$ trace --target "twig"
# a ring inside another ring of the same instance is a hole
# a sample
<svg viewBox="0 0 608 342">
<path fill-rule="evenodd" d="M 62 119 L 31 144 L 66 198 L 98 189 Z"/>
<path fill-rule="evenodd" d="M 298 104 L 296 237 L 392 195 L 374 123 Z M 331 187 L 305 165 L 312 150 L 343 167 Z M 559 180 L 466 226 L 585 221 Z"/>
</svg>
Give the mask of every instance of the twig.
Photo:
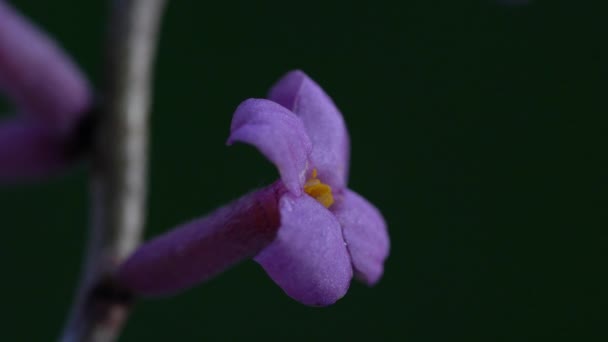
<svg viewBox="0 0 608 342">
<path fill-rule="evenodd" d="M 63 342 L 87 341 L 104 342 L 116 340 L 129 311 L 130 294 L 113 281 L 113 273 L 120 262 L 132 252 L 141 239 L 145 215 L 147 172 L 148 118 L 153 62 L 161 16 L 164 9 L 165 0 L 113 0 L 111 8 L 105 62 L 102 110 L 96 122 L 91 160 L 91 217 L 89 238 L 80 287 L 62 338 Z"/>
</svg>

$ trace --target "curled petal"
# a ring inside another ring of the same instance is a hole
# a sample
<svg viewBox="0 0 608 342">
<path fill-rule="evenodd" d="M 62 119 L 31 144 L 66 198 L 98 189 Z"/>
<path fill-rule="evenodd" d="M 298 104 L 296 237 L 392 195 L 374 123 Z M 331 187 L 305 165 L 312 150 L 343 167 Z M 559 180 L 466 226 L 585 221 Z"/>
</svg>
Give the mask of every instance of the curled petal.
<svg viewBox="0 0 608 342">
<path fill-rule="evenodd" d="M 321 87 L 301 71 L 296 70 L 288 73 L 273 86 L 269 93 L 269 99 L 278 103 L 297 114 L 302 120 L 313 145 L 311 160 L 314 166 L 318 169 L 319 176 L 324 182 L 338 189 L 344 187 L 347 181 L 349 164 L 349 150 L 350 146 L 348 134 L 342 115 L 329 96 L 325 93 Z"/>
<path fill-rule="evenodd" d="M 207 216 L 187 223 L 142 245 L 119 269 L 118 278 L 121 283 L 138 294 L 152 296 L 171 294 L 190 287 L 207 280 L 240 261 L 254 256 L 274 239 L 279 225 L 278 198 L 284 191 L 282 183 L 278 182 L 270 186 L 253 192 L 219 209 Z"/>
<path fill-rule="evenodd" d="M 332 210 L 336 216 L 342 227 L 344 236 L 351 258 L 355 272 L 355 277 L 359 280 L 371 286 L 378 282 L 383 273 L 384 267 L 384 263 L 389 253 L 390 244 L 385 221 L 380 213 L 375 207 L 362 197 L 351 190 L 345 189 L 343 194 L 332 208 Z"/>
<path fill-rule="evenodd" d="M 285 108 L 271 101 L 260 99 L 250 99 L 243 102 L 235 111 L 231 126 L 231 134 L 228 140 L 228 144 L 238 141 L 250 144 L 258 148 L 258 150 L 277 166 L 282 180 L 289 191 L 300 196 L 305 179 L 305 174 L 311 149 L 311 144 L 300 119 Z"/>
<path fill-rule="evenodd" d="M 0 1 L 0 89 L 5 91 L 22 111 L 45 120 L 56 128 L 69 130 L 79 115 L 85 111 L 91 102 L 91 95 L 88 83 L 73 63 L 52 40 L 30 23 L 8 4 L 4 1 Z"/>
<path fill-rule="evenodd" d="M 272 279 L 292 298 L 304 304 L 314 306 L 323 306 L 332 304 L 345 295 L 349 287 L 352 276 L 352 268 L 338 222 L 330 212 L 315 200 L 308 196 L 295 197 L 291 194 L 285 194 L 281 199 L 279 205 L 281 225 L 274 242 L 254 258 L 261 265 Z"/>
<path fill-rule="evenodd" d="M 39 122 L 25 118 L 18 118 L 5 121 L 0 123 L 0 182 L 8 182 L 39 179 L 62 170 L 71 160 L 67 145 L 63 139 L 45 125 Z"/>
</svg>

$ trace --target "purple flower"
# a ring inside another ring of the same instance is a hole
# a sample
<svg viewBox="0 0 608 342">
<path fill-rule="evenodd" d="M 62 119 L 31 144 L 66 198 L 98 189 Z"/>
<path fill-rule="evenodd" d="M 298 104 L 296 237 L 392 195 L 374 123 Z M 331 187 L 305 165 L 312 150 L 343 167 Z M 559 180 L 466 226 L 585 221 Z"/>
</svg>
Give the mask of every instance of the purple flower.
<svg viewBox="0 0 608 342">
<path fill-rule="evenodd" d="M 81 119 L 91 104 L 91 93 L 88 83 L 71 61 L 52 40 L 21 16 L 4 1 L 0 0 L 0 88 L 15 104 L 21 116 L 0 121 L 0 182 L 37 178 L 57 172 L 68 164 L 73 158 L 69 144 Z"/>
<path fill-rule="evenodd" d="M 245 258 L 253 257 L 288 295 L 304 304 L 318 306 L 330 305 L 345 295 L 353 276 L 369 285 L 375 284 L 382 275 L 384 262 L 389 253 L 389 240 L 384 220 L 379 211 L 362 197 L 346 187 L 349 157 L 349 139 L 342 116 L 332 101 L 317 84 L 301 71 L 292 71 L 285 76 L 270 90 L 269 99 L 250 99 L 243 102 L 234 113 L 228 144 L 240 142 L 251 144 L 277 166 L 281 179 L 268 187 L 253 192 L 203 218 L 185 224 L 145 244 L 129 258 L 119 271 L 119 279 L 135 292 L 146 295 L 159 295 L 171 293 L 208 279 Z"/>
</svg>

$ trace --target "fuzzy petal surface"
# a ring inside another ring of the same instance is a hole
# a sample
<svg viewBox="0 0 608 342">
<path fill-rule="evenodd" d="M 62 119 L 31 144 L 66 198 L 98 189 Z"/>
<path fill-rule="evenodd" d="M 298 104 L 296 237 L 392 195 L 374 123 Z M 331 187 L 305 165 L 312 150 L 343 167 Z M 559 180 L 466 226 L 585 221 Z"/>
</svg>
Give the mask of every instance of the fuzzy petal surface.
<svg viewBox="0 0 608 342">
<path fill-rule="evenodd" d="M 332 211 L 336 216 L 342 227 L 343 233 L 351 258 L 355 272 L 355 277 L 359 280 L 371 286 L 378 282 L 382 275 L 384 270 L 384 263 L 389 253 L 390 243 L 386 224 L 380 212 L 370 203 L 365 199 L 353 191 L 346 189 L 332 208 Z"/>
<path fill-rule="evenodd" d="M 248 99 L 237 108 L 234 114 L 231 126 L 231 133 L 227 144 L 237 141 L 253 145 L 278 168 L 281 178 L 287 189 L 295 195 L 301 195 L 311 148 L 311 143 L 300 119 L 290 111 L 272 101 L 261 99 Z"/>
<path fill-rule="evenodd" d="M 278 200 L 285 191 L 281 182 L 253 192 L 217 210 L 205 217 L 184 224 L 142 245 L 120 268 L 118 272 L 119 281 L 137 294 L 151 296 L 155 296 L 172 294 L 205 281 L 243 260 L 254 256 L 274 239 L 279 225 Z"/>
<path fill-rule="evenodd" d="M 344 119 L 332 100 L 317 83 L 301 71 L 296 70 L 288 73 L 275 84 L 270 91 L 268 98 L 282 105 L 297 114 L 302 120 L 313 145 L 311 158 L 313 164 L 317 169 L 321 180 L 335 188 L 343 188 L 347 182 L 349 165 L 350 142 Z"/>
<path fill-rule="evenodd" d="M 292 298 L 304 304 L 312 306 L 324 306 L 332 304 L 344 296 L 348 289 L 352 278 L 352 267 L 339 224 L 335 217 L 325 208 L 315 200 L 306 195 L 298 197 L 286 193 L 280 200 L 279 207 L 281 222 L 281 226 L 273 243 L 256 256 L 255 260 L 262 266 L 270 277 Z"/>
<path fill-rule="evenodd" d="M 0 0 L 0 87 L 15 103 L 21 111 L 47 121 L 47 123 L 61 130 L 69 130 L 78 117 L 87 109 L 91 102 L 91 92 L 88 83 L 69 57 L 61 51 L 57 44 L 21 15 L 6 2 Z"/>
<path fill-rule="evenodd" d="M 62 170 L 71 161 L 66 150 L 66 145 L 61 137 L 42 123 L 26 118 L 17 118 L 0 122 L 0 183 L 35 180 L 40 179 Z"/>
</svg>

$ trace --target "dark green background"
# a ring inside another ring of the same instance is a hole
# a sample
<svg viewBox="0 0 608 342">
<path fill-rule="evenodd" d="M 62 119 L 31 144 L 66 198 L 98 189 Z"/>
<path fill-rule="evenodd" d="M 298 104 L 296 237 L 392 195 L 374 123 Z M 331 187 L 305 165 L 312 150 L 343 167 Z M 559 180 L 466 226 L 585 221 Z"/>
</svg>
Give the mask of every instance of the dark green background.
<svg viewBox="0 0 608 342">
<path fill-rule="evenodd" d="M 538 2 L 526 7 L 494 6 L 491 2 L 431 1 L 404 1 L 398 6 L 380 0 L 357 6 L 349 2 L 237 2 L 170 1 L 160 43 L 153 110 L 150 200 L 146 237 L 150 237 L 276 179 L 276 171 L 252 147 L 225 147 L 232 112 L 243 99 L 264 96 L 269 86 L 288 70 L 300 67 L 324 87 L 343 111 L 353 141 L 350 186 L 381 208 L 389 225 L 392 247 L 382 282 L 372 289 L 354 282 L 347 296 L 330 308 L 308 308 L 289 299 L 254 262 L 246 262 L 207 283 L 171 299 L 140 301 L 126 327 L 123 341 L 284 340 L 516 341 L 565 340 L 605 340 L 606 234 L 591 235 L 606 225 L 606 171 L 599 166 L 606 160 L 605 126 L 591 121 L 608 112 L 596 99 L 606 93 L 605 19 L 575 2 Z M 45 341 L 54 339 L 61 330 L 79 274 L 87 217 L 86 165 L 67 176 L 45 183 L 1 187 L 0 206 L 3 246 L 0 250 L 2 312 L 2 341 Z M 99 85 L 105 10 L 103 1 L 29 1 L 12 2 L 61 41 L 95 83 Z"/>
</svg>

